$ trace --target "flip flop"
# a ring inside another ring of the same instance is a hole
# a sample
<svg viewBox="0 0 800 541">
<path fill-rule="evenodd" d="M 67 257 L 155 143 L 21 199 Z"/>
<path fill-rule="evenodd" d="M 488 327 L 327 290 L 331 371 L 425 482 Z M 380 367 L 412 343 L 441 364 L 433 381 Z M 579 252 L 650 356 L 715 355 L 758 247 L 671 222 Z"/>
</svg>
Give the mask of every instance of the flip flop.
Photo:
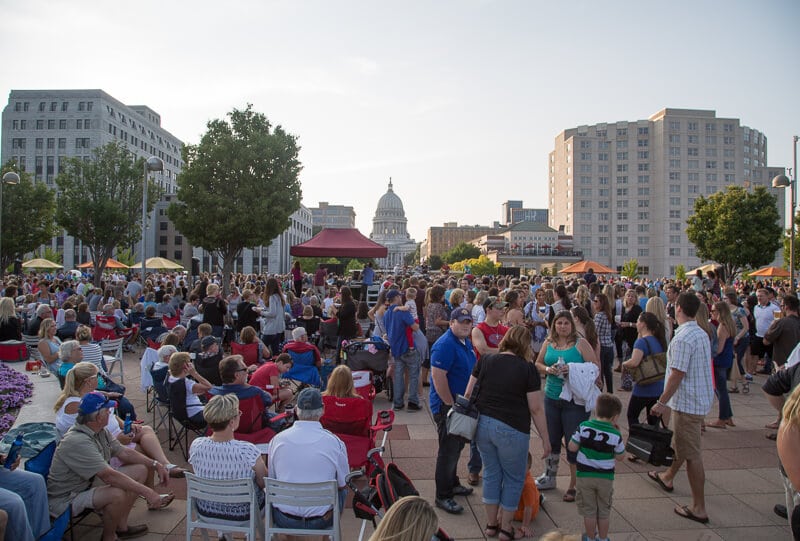
<svg viewBox="0 0 800 541">
<path fill-rule="evenodd" d="M 708 517 L 701 517 L 694 515 L 688 506 L 679 506 L 674 509 L 675 514 L 688 519 L 699 523 L 706 524 L 710 521 Z"/>
<path fill-rule="evenodd" d="M 727 425 L 726 421 L 721 420 L 717 420 L 712 422 L 706 423 L 706 427 L 709 427 L 719 429 L 726 429 Z"/>
<path fill-rule="evenodd" d="M 659 473 L 655 471 L 651 471 L 647 473 L 649 478 L 657 483 L 664 491 L 669 492 L 674 492 L 674 486 L 670 486 L 666 485 L 660 477 Z"/>
<path fill-rule="evenodd" d="M 484 531 L 485 536 L 490 538 L 497 537 L 500 529 L 500 523 L 494 525 L 486 524 Z"/>
<path fill-rule="evenodd" d="M 148 510 L 160 510 L 165 508 L 171 504 L 175 497 L 171 492 L 167 494 L 161 494 L 159 502 L 156 506 L 148 506 Z"/>
<path fill-rule="evenodd" d="M 780 424 L 778 421 L 776 421 L 765 425 L 765 428 L 770 429 L 778 429 Z"/>
<path fill-rule="evenodd" d="M 512 525 L 511 531 L 507 531 L 499 528 L 499 534 L 506 537 L 502 541 L 508 541 L 520 539 L 524 538 L 525 534 L 519 530 L 515 529 Z"/>
</svg>

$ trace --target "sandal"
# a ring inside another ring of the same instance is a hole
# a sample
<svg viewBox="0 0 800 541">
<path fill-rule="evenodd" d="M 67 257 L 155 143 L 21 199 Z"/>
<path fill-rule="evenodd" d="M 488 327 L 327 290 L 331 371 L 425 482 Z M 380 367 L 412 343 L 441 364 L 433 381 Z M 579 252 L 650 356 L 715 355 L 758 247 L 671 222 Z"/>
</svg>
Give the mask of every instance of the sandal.
<svg viewBox="0 0 800 541">
<path fill-rule="evenodd" d="M 165 508 L 171 504 L 175 497 L 171 492 L 167 494 L 161 494 L 159 502 L 157 505 L 153 506 L 148 505 L 148 510 L 160 510 Z"/>
<path fill-rule="evenodd" d="M 776 421 L 765 425 L 765 428 L 770 429 L 778 429 L 780 425 L 780 421 Z"/>
<path fill-rule="evenodd" d="M 499 529 L 500 536 L 505 536 L 505 540 L 501 537 L 501 541 L 510 541 L 524 538 L 525 537 L 524 533 L 519 530 L 517 530 L 512 526 L 510 532 L 502 529 Z"/>
<path fill-rule="evenodd" d="M 497 537 L 500 530 L 500 523 L 494 525 L 486 524 L 484 531 L 485 536 L 490 538 Z"/>
<path fill-rule="evenodd" d="M 733 420 L 733 418 L 730 418 L 724 421 L 727 426 L 733 427 L 737 426 L 736 425 Z"/>
<path fill-rule="evenodd" d="M 729 393 L 733 394 L 737 394 L 740 392 L 738 386 L 735 387 L 727 389 Z"/>
<path fill-rule="evenodd" d="M 722 420 L 717 420 L 706 424 L 707 427 L 715 428 L 720 429 L 726 429 L 728 425 L 726 421 Z"/>
<path fill-rule="evenodd" d="M 567 490 L 562 498 L 562 501 L 567 502 L 573 502 L 575 501 L 576 493 L 576 489 L 572 488 Z"/>
</svg>

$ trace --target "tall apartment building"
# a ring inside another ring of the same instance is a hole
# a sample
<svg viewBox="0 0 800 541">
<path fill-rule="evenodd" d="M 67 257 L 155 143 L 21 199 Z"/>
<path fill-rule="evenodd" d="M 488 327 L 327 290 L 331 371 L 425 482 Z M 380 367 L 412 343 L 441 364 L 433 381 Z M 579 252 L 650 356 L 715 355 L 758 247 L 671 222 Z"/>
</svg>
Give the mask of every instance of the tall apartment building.
<svg viewBox="0 0 800 541">
<path fill-rule="evenodd" d="M 421 244 L 421 259 L 426 262 L 431 256 L 436 255 L 440 256 L 453 248 L 458 244 L 462 242 L 469 242 L 484 235 L 496 233 L 500 228 L 496 221 L 492 226 L 468 225 L 463 225 L 459 226 L 456 222 L 445 222 L 442 227 L 436 226 L 428 228 L 426 241 Z"/>
<path fill-rule="evenodd" d="M 355 228 L 355 220 L 356 214 L 353 206 L 336 205 L 332 205 L 327 202 L 320 202 L 318 207 L 312 207 L 309 209 L 312 215 L 313 230 L 314 234 L 318 233 L 322 228 Z"/>
<path fill-rule="evenodd" d="M 152 174 L 151 178 L 168 194 L 176 192 L 175 181 L 182 167 L 181 150 L 183 142 L 161 127 L 161 115 L 144 105 L 126 105 L 101 90 L 12 90 L 2 114 L 2 144 L 0 148 L 0 160 L 4 163 L 13 158 L 22 170 L 32 173 L 36 182 L 43 182 L 55 190 L 55 176 L 64 169 L 66 158 L 77 157 L 88 160 L 94 148 L 115 140 L 125 143 L 137 157 L 157 156 L 164 161 L 164 171 Z M 89 259 L 88 250 L 62 230 L 50 243 L 50 247 L 64 254 L 63 266 L 68 269 Z M 162 236 L 158 228 L 151 226 L 147 239 L 147 256 L 151 257 L 162 250 L 158 245 Z M 148 223 L 155 224 L 155 210 Z M 137 257 L 141 247 L 136 244 Z"/>
<path fill-rule="evenodd" d="M 767 138 L 760 131 L 742 125 L 736 118 L 717 118 L 714 110 L 663 109 L 645 120 L 581 126 L 563 131 L 556 137 L 554 150 L 549 154 L 549 226 L 574 237 L 574 248 L 583 252 L 585 257 L 618 269 L 629 259 L 637 259 L 644 275 L 674 275 L 676 265 L 683 264 L 688 270 L 701 263 L 686 235 L 686 220 L 692 214 L 695 200 L 700 196 L 708 196 L 732 184 L 746 187 L 765 186 L 777 197 L 779 213 L 784 216 L 784 190 L 770 188 L 774 170 L 767 167 Z"/>
</svg>

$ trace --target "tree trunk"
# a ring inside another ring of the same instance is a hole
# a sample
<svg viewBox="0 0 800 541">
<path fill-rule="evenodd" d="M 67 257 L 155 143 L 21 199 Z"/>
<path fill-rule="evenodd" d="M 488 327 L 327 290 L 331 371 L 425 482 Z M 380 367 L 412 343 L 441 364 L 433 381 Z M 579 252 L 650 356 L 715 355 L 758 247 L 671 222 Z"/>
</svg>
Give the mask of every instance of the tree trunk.
<svg viewBox="0 0 800 541">
<path fill-rule="evenodd" d="M 221 254 L 223 258 L 222 279 L 221 289 L 226 300 L 230 292 L 230 285 L 232 270 L 237 257 L 241 251 L 241 249 L 233 251 L 228 251 Z"/>
</svg>

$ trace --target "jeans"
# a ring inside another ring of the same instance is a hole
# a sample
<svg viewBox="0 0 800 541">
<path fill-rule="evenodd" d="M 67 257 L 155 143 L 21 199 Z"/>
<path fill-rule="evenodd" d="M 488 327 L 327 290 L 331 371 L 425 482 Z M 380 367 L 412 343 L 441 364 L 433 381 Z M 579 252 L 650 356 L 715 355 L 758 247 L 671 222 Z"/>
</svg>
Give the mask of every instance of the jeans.
<svg viewBox="0 0 800 541">
<path fill-rule="evenodd" d="M 719 402 L 719 420 L 727 420 L 733 417 L 730 401 L 727 385 L 727 368 L 714 366 L 713 370 L 714 374 L 716 388 L 716 392 Z"/>
<path fill-rule="evenodd" d="M 545 409 L 546 419 L 552 454 L 560 454 L 562 445 L 562 441 L 568 442 L 577 429 L 580 423 L 589 419 L 590 413 L 585 411 L 585 407 L 574 403 L 573 401 L 557 400 L 545 397 Z M 577 454 L 568 450 L 567 455 L 568 462 L 576 464 Z"/>
<path fill-rule="evenodd" d="M 436 499 L 447 499 L 453 497 L 453 489 L 460 484 L 457 475 L 457 467 L 461 452 L 465 444 L 463 439 L 448 435 L 446 427 L 446 417 L 449 407 L 443 406 L 441 412 L 434 414 L 434 420 L 436 424 L 439 444 L 437 456 L 435 473 Z"/>
<path fill-rule="evenodd" d="M 6 538 L 23 541 L 33 541 L 45 533 L 50 527 L 47 491 L 44 479 L 41 475 L 25 471 L 20 468 L 12 471 L 0 467 L 0 507 L 8 512 L 8 522 L 6 534 Z"/>
<path fill-rule="evenodd" d="M 290 517 L 275 507 L 272 507 L 272 517 L 275 525 L 281 528 L 310 529 L 323 529 L 330 528 L 333 524 L 333 515 L 326 520 L 320 517 L 311 519 L 301 519 Z M 339 489 L 338 494 L 340 515 L 343 512 L 347 491 L 346 489 Z"/>
<path fill-rule="evenodd" d="M 527 469 L 527 457 L 530 435 L 519 431 L 500 421 L 485 415 L 480 415 L 475 439 L 484 464 L 483 503 L 490 505 L 499 504 L 504 511 L 515 511 L 518 507 Z"/>
<path fill-rule="evenodd" d="M 470 442 L 470 454 L 468 464 L 468 472 L 472 474 L 479 474 L 483 467 L 482 458 L 478 448 L 475 440 Z"/>
<path fill-rule="evenodd" d="M 600 355 L 602 375 L 605 382 L 606 388 L 608 393 L 613 393 L 613 374 L 614 352 L 614 346 L 601 346 L 601 351 Z"/>
<path fill-rule="evenodd" d="M 268 347 L 272 356 L 277 356 L 280 352 L 280 345 L 284 337 L 284 333 L 279 333 L 277 334 L 263 334 L 262 339 L 263 343 Z"/>
<path fill-rule="evenodd" d="M 395 358 L 393 383 L 394 399 L 394 407 L 404 407 L 405 382 L 404 377 L 405 368 L 408 368 L 409 378 L 409 402 L 419 406 L 419 399 L 418 392 L 420 368 L 420 361 L 419 352 L 415 349 L 410 349 L 405 353 Z"/>
<path fill-rule="evenodd" d="M 749 335 L 745 334 L 742 338 L 740 338 L 738 343 L 735 347 L 735 355 L 738 369 L 740 375 L 744 375 L 747 372 L 743 364 L 743 359 L 746 352 L 748 351 L 750 342 Z"/>
</svg>

